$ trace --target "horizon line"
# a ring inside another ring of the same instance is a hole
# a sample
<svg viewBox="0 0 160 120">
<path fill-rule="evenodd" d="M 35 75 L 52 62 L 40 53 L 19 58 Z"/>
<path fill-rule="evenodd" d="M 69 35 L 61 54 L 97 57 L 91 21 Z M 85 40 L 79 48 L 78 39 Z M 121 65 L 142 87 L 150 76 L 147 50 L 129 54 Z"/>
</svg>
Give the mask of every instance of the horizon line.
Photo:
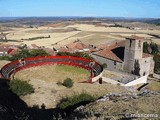
<svg viewBox="0 0 160 120">
<path fill-rule="evenodd" d="M 38 18 L 52 17 L 66 17 L 66 18 L 68 17 L 73 18 L 77 18 L 75 17 L 79 18 L 77 17 L 82 18 L 121 18 L 134 19 L 160 19 L 160 17 L 124 17 L 120 16 L 122 17 L 118 16 L 65 16 L 61 15 L 63 16 L 0 16 L 0 18 L 32 18 L 36 17 L 34 18 L 38 17 L 36 18 L 40 17 Z"/>
</svg>

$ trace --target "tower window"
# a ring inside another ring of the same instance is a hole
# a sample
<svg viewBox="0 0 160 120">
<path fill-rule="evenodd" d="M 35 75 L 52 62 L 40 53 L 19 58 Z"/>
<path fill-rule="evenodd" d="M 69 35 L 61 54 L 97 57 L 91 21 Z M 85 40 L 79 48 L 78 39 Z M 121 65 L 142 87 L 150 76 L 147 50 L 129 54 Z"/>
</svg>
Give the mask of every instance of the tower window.
<svg viewBox="0 0 160 120">
<path fill-rule="evenodd" d="M 139 48 L 141 48 L 141 43 L 140 39 L 138 44 Z"/>
<path fill-rule="evenodd" d="M 130 42 L 130 46 L 131 48 L 132 41 L 131 39 Z"/>
</svg>

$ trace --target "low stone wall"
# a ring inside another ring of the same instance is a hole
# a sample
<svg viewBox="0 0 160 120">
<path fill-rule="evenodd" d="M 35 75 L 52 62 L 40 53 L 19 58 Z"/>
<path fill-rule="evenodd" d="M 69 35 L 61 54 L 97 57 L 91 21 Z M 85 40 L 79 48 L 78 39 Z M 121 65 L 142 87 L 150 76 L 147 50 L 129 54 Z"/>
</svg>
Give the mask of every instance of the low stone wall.
<svg viewBox="0 0 160 120">
<path fill-rule="evenodd" d="M 107 83 L 110 83 L 116 85 L 124 86 L 126 84 L 121 83 L 117 81 L 106 77 L 102 77 L 102 80 Z"/>
<path fill-rule="evenodd" d="M 154 72 L 153 77 L 159 79 L 160 79 L 160 75 L 159 74 L 155 74 Z"/>
<path fill-rule="evenodd" d="M 147 83 L 147 79 L 148 75 L 141 77 L 126 84 L 123 86 L 132 86 L 143 83 Z"/>
</svg>

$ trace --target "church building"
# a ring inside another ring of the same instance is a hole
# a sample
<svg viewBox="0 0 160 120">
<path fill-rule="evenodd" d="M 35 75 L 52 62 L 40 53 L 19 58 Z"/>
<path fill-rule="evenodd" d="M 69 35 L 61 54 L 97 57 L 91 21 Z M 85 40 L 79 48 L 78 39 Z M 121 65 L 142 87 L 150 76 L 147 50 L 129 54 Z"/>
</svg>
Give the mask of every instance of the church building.
<svg viewBox="0 0 160 120">
<path fill-rule="evenodd" d="M 92 54 L 92 57 L 98 62 L 102 64 L 106 63 L 109 70 L 110 69 L 116 69 L 122 71 L 123 71 L 134 74 L 139 76 L 143 76 L 151 74 L 154 72 L 154 63 L 153 56 L 149 54 L 143 53 L 143 43 L 144 39 L 140 37 L 134 36 L 130 36 L 132 37 L 127 37 L 125 41 L 122 41 L 114 43 L 110 45 L 106 46 L 101 50 Z"/>
</svg>

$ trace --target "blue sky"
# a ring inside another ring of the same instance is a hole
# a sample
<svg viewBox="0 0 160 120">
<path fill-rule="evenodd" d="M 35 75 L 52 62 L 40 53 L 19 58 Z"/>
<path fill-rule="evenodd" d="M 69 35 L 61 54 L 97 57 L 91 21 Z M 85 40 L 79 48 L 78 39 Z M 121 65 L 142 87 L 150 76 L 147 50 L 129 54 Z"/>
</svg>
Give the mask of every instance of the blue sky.
<svg viewBox="0 0 160 120">
<path fill-rule="evenodd" d="M 105 17 L 126 17 L 147 18 L 160 18 L 160 0 L 0 0 L 0 17 L 14 17 L 35 16 L 76 16 Z"/>
</svg>

